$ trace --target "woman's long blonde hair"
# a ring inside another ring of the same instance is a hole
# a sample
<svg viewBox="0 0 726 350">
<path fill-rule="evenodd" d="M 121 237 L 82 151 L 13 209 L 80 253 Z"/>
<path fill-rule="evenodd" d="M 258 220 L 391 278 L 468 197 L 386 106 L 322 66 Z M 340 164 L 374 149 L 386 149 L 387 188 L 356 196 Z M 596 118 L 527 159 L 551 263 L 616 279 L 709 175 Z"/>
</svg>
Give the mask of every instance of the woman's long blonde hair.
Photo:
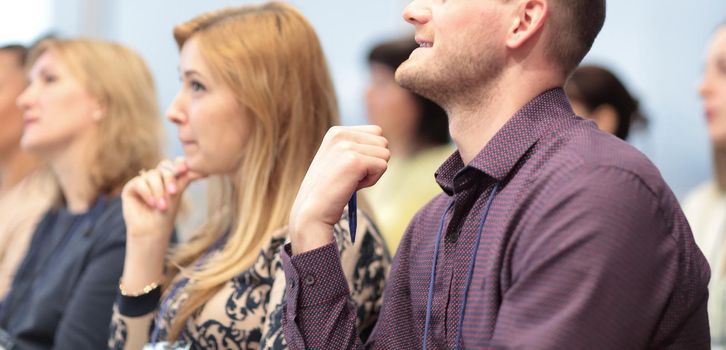
<svg viewBox="0 0 726 350">
<path fill-rule="evenodd" d="M 223 285 L 253 265 L 265 243 L 269 243 L 274 232 L 286 226 L 290 209 L 303 178 L 327 129 L 338 122 L 338 107 L 322 48 L 313 28 L 299 12 L 289 5 L 272 2 L 261 5 L 228 8 L 201 15 L 174 28 L 174 36 L 180 49 L 192 37 L 196 37 L 202 57 L 212 70 L 236 95 L 237 102 L 252 121 L 243 161 L 236 177 L 219 177 L 211 184 L 218 195 L 210 196 L 209 221 L 195 236 L 172 254 L 168 270 L 171 278 L 179 272 L 193 281 L 185 287 L 188 297 L 178 312 L 169 332 L 169 340 L 177 339 L 188 318 L 214 295 Z M 191 266 L 228 231 L 226 242 L 219 251 L 200 266 Z"/>
<path fill-rule="evenodd" d="M 31 49 L 26 66 L 31 67 L 44 52 L 52 52 L 69 70 L 71 74 L 104 106 L 105 112 L 98 125 L 99 130 L 94 142 L 89 166 L 91 184 L 96 193 L 106 195 L 117 194 L 126 182 L 135 176 L 142 169 L 154 167 L 161 160 L 162 127 L 153 78 L 142 58 L 135 52 L 119 44 L 92 39 L 67 39 L 52 38 L 42 40 Z"/>
</svg>

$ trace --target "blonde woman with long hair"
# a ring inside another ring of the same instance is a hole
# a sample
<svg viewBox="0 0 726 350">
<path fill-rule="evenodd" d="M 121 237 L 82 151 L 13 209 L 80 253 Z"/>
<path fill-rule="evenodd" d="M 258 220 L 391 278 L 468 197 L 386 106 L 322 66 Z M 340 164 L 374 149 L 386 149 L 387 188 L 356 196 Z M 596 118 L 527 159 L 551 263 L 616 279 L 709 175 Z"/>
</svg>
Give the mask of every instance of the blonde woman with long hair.
<svg viewBox="0 0 726 350">
<path fill-rule="evenodd" d="M 124 189 L 124 213 L 129 232 L 126 258 L 109 346 L 114 349 L 139 349 L 145 345 L 178 348 L 286 348 L 281 326 L 282 308 L 286 284 L 279 253 L 287 238 L 285 229 L 293 201 L 306 171 L 327 129 L 338 122 L 337 102 L 320 44 L 312 27 L 296 9 L 280 3 L 268 3 L 263 5 L 229 8 L 201 15 L 174 28 L 174 36 L 180 50 L 181 89 L 168 110 L 168 118 L 177 125 L 185 157 L 174 161 L 166 161 L 129 182 Z M 365 337 L 375 324 L 390 260 L 381 236 L 361 214 L 355 244 L 351 242 L 345 215 L 334 229 L 347 281 L 358 304 L 358 333 Z M 208 223 L 191 239 L 166 256 L 169 239 L 181 196 L 189 182 L 208 176 L 213 192 Z M 317 287 L 314 276 L 306 276 L 305 287 L 313 294 Z"/>
<path fill-rule="evenodd" d="M 17 102 L 23 112 L 24 128 L 21 143 L 23 149 L 46 159 L 60 187 L 61 196 L 36 227 L 29 249 L 15 276 L 9 293 L 0 308 L 0 349 L 100 349 L 106 345 L 117 286 L 123 268 L 126 234 L 120 197 L 122 186 L 142 169 L 156 165 L 161 159 L 161 123 L 151 74 L 140 56 L 121 45 L 88 39 L 49 39 L 39 43 L 30 53 L 28 63 L 30 84 L 18 98 Z"/>
</svg>

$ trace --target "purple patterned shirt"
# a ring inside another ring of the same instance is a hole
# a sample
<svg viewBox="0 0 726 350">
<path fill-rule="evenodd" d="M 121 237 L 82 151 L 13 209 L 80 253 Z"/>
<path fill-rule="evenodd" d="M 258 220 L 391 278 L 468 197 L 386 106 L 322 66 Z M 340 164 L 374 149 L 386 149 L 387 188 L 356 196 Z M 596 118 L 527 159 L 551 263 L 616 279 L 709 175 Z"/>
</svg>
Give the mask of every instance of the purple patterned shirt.
<svg viewBox="0 0 726 350">
<path fill-rule="evenodd" d="M 463 348 L 571 349 L 709 349 L 709 332 L 706 309 L 709 268 L 672 193 L 648 158 L 617 138 L 597 130 L 595 124 L 575 116 L 562 89 L 552 89 L 535 98 L 515 114 L 468 166 L 456 152 L 438 170 L 436 178 L 444 192 L 420 210 L 409 226 L 397 253 L 384 294 L 384 303 L 377 325 L 364 346 L 355 331 L 355 312 L 334 244 L 291 257 L 289 244 L 282 255 L 287 282 L 287 302 L 283 322 L 289 348 L 345 349 L 358 348 L 393 349 L 420 349 L 425 336 L 431 349 L 457 348 L 456 339 L 471 259 L 475 257 L 461 328 Z M 429 335 L 423 333 L 434 248 L 442 217 L 444 225 L 437 260 Z M 474 249 L 484 208 L 495 183 L 500 185 L 484 225 L 478 250 Z M 445 211 L 452 200 L 452 210 Z"/>
</svg>

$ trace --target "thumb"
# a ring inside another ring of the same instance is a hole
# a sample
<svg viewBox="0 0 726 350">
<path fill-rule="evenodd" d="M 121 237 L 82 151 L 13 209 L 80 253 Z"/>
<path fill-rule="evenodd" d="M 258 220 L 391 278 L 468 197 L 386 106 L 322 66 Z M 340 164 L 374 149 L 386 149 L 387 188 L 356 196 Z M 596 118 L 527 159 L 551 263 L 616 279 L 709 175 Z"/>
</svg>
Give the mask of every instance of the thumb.
<svg viewBox="0 0 726 350">
<path fill-rule="evenodd" d="M 174 162 L 175 174 L 176 179 L 181 191 L 185 190 L 191 183 L 197 180 L 207 177 L 207 175 L 197 171 L 191 170 L 183 157 L 177 157 Z"/>
</svg>

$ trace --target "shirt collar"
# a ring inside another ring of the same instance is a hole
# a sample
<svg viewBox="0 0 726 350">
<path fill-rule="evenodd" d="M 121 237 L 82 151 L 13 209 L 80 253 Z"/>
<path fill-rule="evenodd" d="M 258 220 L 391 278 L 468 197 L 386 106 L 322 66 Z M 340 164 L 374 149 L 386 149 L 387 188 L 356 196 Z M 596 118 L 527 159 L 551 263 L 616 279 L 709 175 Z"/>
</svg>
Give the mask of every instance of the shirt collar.
<svg viewBox="0 0 726 350">
<path fill-rule="evenodd" d="M 458 150 L 452 155 L 439 167 L 436 173 L 436 180 L 443 190 L 450 195 L 454 192 L 454 179 L 467 168 L 474 169 L 474 173 L 483 173 L 498 182 L 503 180 L 511 171 L 527 151 L 549 130 L 556 121 L 574 114 L 563 89 L 557 88 L 544 92 L 523 106 L 495 135 L 468 165 L 464 165 Z"/>
</svg>

